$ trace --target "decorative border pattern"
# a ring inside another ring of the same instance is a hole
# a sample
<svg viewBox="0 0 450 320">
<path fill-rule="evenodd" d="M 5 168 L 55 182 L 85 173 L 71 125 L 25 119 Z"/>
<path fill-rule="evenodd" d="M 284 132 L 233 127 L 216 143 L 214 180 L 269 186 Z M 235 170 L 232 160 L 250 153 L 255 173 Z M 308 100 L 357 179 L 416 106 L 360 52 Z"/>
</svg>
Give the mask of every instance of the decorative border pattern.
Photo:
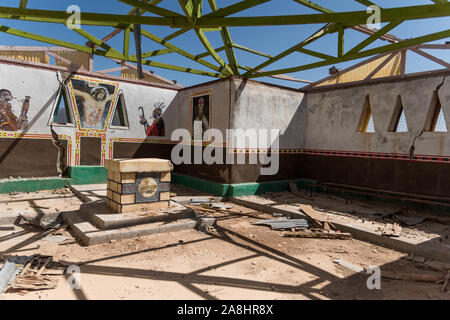
<svg viewBox="0 0 450 320">
<path fill-rule="evenodd" d="M 410 154 L 386 153 L 365 152 L 353 151 L 322 150 L 312 149 L 260 149 L 238 148 L 233 148 L 230 153 L 240 154 L 261 153 L 267 153 L 267 152 L 283 154 L 302 154 L 326 156 L 351 157 L 356 158 L 365 158 L 376 159 L 393 160 L 410 161 Z M 415 155 L 412 160 L 413 161 L 440 163 L 450 163 L 450 156 L 424 155 Z"/>
<path fill-rule="evenodd" d="M 93 131 L 89 132 L 83 131 L 85 132 L 76 132 L 75 141 L 75 158 L 74 165 L 80 165 L 80 143 L 81 137 L 97 137 L 101 138 L 101 164 L 103 167 L 106 157 L 106 133 L 97 132 L 93 132 Z"/>
</svg>

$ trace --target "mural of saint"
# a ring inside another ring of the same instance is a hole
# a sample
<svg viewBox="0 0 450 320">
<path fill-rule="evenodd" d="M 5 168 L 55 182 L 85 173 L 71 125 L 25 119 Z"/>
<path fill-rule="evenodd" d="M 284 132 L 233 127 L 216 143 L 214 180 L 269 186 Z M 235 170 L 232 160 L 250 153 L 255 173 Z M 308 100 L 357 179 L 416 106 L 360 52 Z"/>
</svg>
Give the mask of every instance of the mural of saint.
<svg viewBox="0 0 450 320">
<path fill-rule="evenodd" d="M 27 95 L 23 101 L 22 108 L 19 118 L 14 113 L 13 107 L 10 102 L 15 99 L 12 95 L 11 91 L 4 89 L 0 89 L 0 130 L 7 131 L 14 131 L 23 130 L 27 128 L 29 123 L 28 120 L 27 115 L 30 105 L 30 97 Z"/>
<path fill-rule="evenodd" d="M 162 102 L 155 104 L 155 108 L 152 115 L 153 117 L 153 121 L 151 125 L 148 124 L 148 122 L 145 117 L 144 111 L 142 107 L 138 108 L 140 109 L 142 113 L 141 117 L 140 122 L 144 127 L 146 136 L 157 136 L 161 137 L 165 136 L 165 125 L 163 117 L 162 119 L 163 110 L 165 106 L 163 102 Z"/>
<path fill-rule="evenodd" d="M 116 87 L 113 85 L 92 83 L 88 81 L 76 79 L 71 79 L 76 100 L 76 104 L 82 128 L 85 129 L 104 129 L 106 123 L 106 119 L 110 110 Z"/>
<path fill-rule="evenodd" d="M 193 134 L 194 140 L 203 140 L 203 136 L 204 132 L 210 128 L 210 110 L 209 106 L 210 100 L 209 94 L 204 96 L 196 97 L 193 98 L 192 123 Z"/>
</svg>

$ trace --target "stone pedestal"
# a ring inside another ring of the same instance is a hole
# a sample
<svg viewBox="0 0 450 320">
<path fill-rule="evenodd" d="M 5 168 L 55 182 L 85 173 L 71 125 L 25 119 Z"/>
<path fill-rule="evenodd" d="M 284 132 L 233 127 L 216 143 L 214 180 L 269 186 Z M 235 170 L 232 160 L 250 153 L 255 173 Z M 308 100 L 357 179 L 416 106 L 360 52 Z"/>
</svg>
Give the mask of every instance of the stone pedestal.
<svg viewBox="0 0 450 320">
<path fill-rule="evenodd" d="M 154 210 L 169 209 L 171 172 L 173 169 L 173 165 L 169 160 L 149 158 L 147 159 L 116 159 L 106 160 L 105 165 L 108 173 L 107 190 L 107 206 L 117 213 L 144 212 Z"/>
</svg>

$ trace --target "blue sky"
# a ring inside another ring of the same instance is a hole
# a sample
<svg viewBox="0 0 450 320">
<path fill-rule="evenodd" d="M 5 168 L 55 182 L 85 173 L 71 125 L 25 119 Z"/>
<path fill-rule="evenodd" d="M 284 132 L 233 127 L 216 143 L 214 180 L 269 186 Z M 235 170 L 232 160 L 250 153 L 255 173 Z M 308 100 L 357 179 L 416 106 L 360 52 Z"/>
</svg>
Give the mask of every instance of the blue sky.
<svg viewBox="0 0 450 320">
<path fill-rule="evenodd" d="M 323 25 L 302 25 L 300 26 L 263 27 L 237 27 L 229 28 L 233 42 L 270 54 L 275 55 L 300 42 L 319 29 Z M 117 13 L 121 14 L 129 12 L 130 6 L 114 0 L 28 0 L 30 9 L 66 10 L 69 5 L 76 4 L 85 12 Z M 85 39 L 62 25 L 0 19 L 0 24 L 35 33 L 84 45 Z M 424 20 L 408 21 L 389 32 L 405 39 L 440 31 L 450 29 L 450 17 Z M 234 15 L 241 16 L 283 15 L 318 13 L 291 0 L 274 0 Z M 213 78 L 152 67 L 144 67 L 167 78 L 188 86 L 212 80 Z M 170 41 L 174 44 L 193 54 L 198 54 L 205 51 L 194 31 L 190 31 Z M 269 66 L 266 70 L 292 67 L 319 61 L 319 59 L 300 53 L 295 53 Z M 364 6 L 352 0 L 316 0 L 312 1 L 337 12 L 366 10 Z M 414 53 L 408 53 L 407 72 L 417 72 L 442 68 L 443 67 Z M 206 67 L 174 53 L 156 57 L 151 59 L 170 64 L 211 71 Z M 329 35 L 306 47 L 327 54 L 336 55 L 337 35 Z M 371 1 L 385 8 L 417 5 L 432 4 L 432 0 L 373 0 Z M 46 44 L 6 34 L 0 32 L 0 45 L 11 45 L 46 46 Z M 327 76 L 329 66 L 290 74 L 298 78 L 315 81 Z M 237 59 L 241 65 L 254 66 L 265 61 L 267 59 L 236 49 Z M 345 50 L 350 49 L 368 36 L 349 29 L 345 35 Z M 163 38 L 176 30 L 167 27 L 144 26 L 142 28 Z M 83 26 L 85 30 L 100 38 L 112 31 L 110 27 Z M 110 68 L 118 65 L 104 58 L 96 56 L 94 67 L 97 70 Z M 163 0 L 159 6 L 182 13 L 177 0 Z M 207 32 L 208 39 L 215 48 L 223 45 L 219 32 Z M 426 50 L 444 61 L 450 61 L 450 50 Z M 270 78 L 258 78 L 257 80 L 270 82 L 293 87 L 302 87 L 299 83 L 277 80 Z M 158 44 L 143 38 L 143 52 L 164 48 Z M 121 52 L 123 36 L 119 35 L 107 43 Z M 240 1 L 236 0 L 216 0 L 218 7 L 224 7 Z M 0 5 L 17 7 L 21 0 L 3 0 Z M 343 69 L 362 60 L 353 61 L 339 64 L 336 66 Z M 367 48 L 369 48 L 388 43 L 378 40 Z M 205 14 L 211 10 L 205 0 Z M 433 43 L 443 43 L 449 39 L 437 40 Z M 222 52 L 218 54 L 226 61 L 226 54 Z M 204 60 L 215 62 L 212 58 L 208 57 Z"/>
</svg>

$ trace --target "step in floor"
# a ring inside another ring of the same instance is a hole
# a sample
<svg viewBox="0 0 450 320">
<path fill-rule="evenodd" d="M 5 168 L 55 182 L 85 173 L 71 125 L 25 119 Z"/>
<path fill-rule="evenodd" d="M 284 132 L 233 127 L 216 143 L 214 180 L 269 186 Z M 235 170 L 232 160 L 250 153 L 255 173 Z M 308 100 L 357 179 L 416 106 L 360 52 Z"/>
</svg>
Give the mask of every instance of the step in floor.
<svg viewBox="0 0 450 320">
<path fill-rule="evenodd" d="M 91 224 L 88 219 L 78 212 L 66 212 L 61 215 L 68 225 L 73 235 L 81 244 L 89 246 L 105 243 L 114 240 L 131 239 L 136 237 L 162 233 L 173 232 L 188 229 L 200 229 L 205 227 L 214 225 L 217 219 L 204 216 L 197 216 L 194 218 L 179 219 L 153 222 L 132 226 L 106 230 L 104 229 L 100 229 Z"/>
</svg>

